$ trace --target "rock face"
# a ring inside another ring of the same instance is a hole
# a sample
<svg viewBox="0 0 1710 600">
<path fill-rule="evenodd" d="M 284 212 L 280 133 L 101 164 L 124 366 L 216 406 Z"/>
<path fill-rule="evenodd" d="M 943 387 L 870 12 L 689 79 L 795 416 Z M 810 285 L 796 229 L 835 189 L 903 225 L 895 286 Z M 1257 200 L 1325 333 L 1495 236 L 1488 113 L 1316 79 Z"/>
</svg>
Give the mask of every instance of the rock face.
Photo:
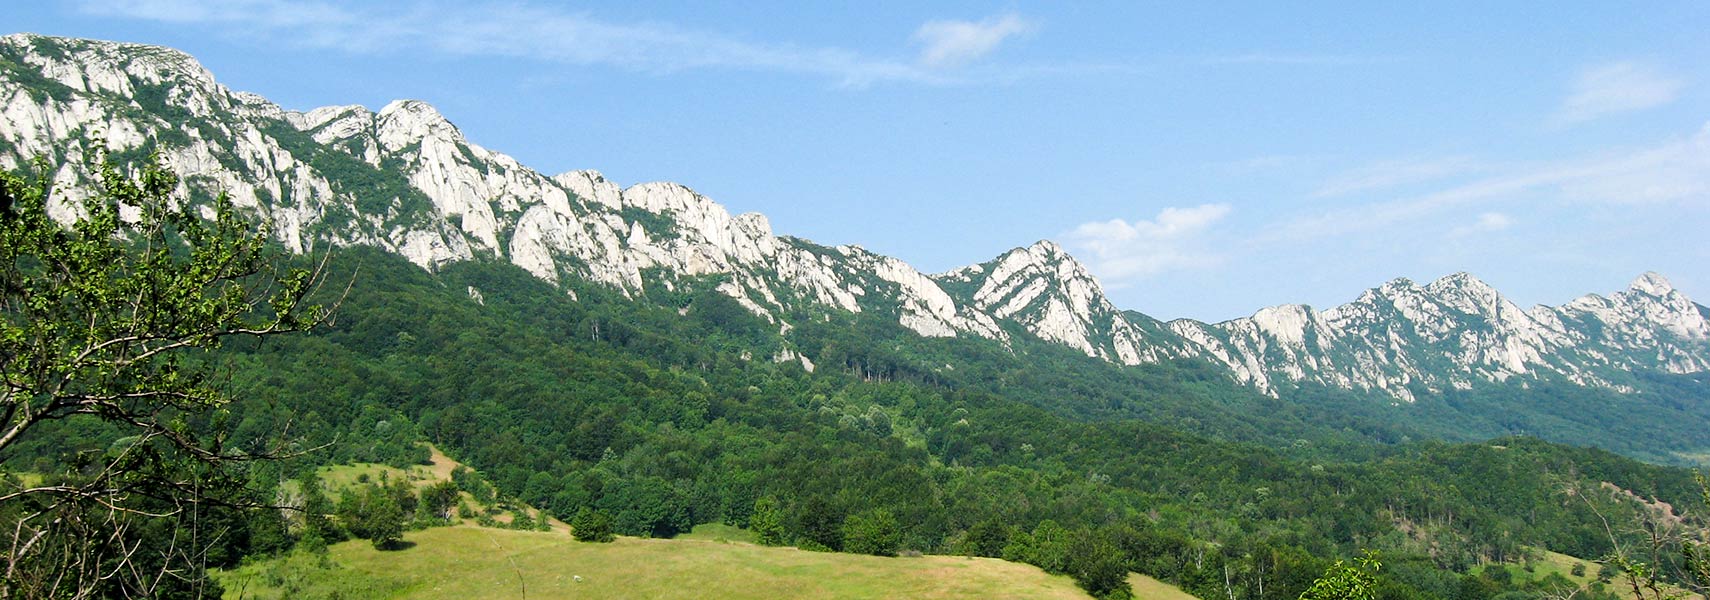
<svg viewBox="0 0 1710 600">
<path fill-rule="evenodd" d="M 400 99 L 374 112 L 360 106 L 331 106 L 304 112 L 287 111 L 255 95 L 230 91 L 187 54 L 159 47 L 19 34 L 0 38 L 0 164 L 11 169 L 39 155 L 51 158 L 61 189 L 76 191 L 90 181 L 83 160 L 100 143 L 120 154 L 158 149 L 183 179 L 186 193 L 227 191 L 240 206 L 275 224 L 274 233 L 291 251 L 306 252 L 325 245 L 369 244 L 392 251 L 427 269 L 470 259 L 504 259 L 551 283 L 579 279 L 606 284 L 632 297 L 675 290 L 687 281 L 711 275 L 725 276 L 717 288 L 760 316 L 786 327 L 776 315 L 786 310 L 808 307 L 858 312 L 881 306 L 903 326 L 926 336 L 972 335 L 1004 340 L 1008 335 L 987 315 L 957 305 L 931 279 L 902 262 L 853 247 L 825 248 L 802 240 L 775 237 L 765 216 L 737 215 L 686 187 L 672 183 L 648 183 L 622 188 L 595 171 L 577 171 L 549 177 L 468 141 L 457 127 L 426 103 Z M 61 203 L 57 217 L 71 218 L 70 203 Z"/>
<path fill-rule="evenodd" d="M 258 219 L 269 219 L 280 242 L 295 253 L 348 244 L 381 247 L 430 270 L 461 260 L 508 261 L 549 282 L 592 281 L 637 299 L 707 284 L 787 332 L 786 316 L 842 311 L 882 315 L 925 337 L 983 337 L 1008 345 L 1020 334 L 1072 348 L 1088 356 L 1125 365 L 1203 359 L 1226 368 L 1233 378 L 1268 393 L 1305 384 L 1383 392 L 1397 398 L 1518 377 L 1561 377 L 1581 384 L 1623 389 L 1632 371 L 1688 373 L 1710 370 L 1710 313 L 1653 273 L 1639 277 L 1630 289 L 1606 297 L 1586 296 L 1564 306 L 1521 309 L 1469 274 L 1451 275 L 1423 287 L 1397 279 L 1325 312 L 1294 304 L 1264 309 L 1251 317 L 1213 324 L 1182 320 L 1166 323 L 1114 307 L 1085 268 L 1055 244 L 1046 240 L 986 262 L 930 277 L 899 260 L 853 246 L 825 247 L 797 238 L 776 236 L 762 214 L 731 215 L 724 207 L 678 183 L 646 183 L 625 188 L 590 170 L 547 176 L 468 141 L 454 124 L 426 103 L 400 99 L 374 112 L 360 106 L 331 106 L 304 112 L 287 111 L 258 96 L 227 89 L 189 55 L 160 47 L 20 34 L 0 37 L 0 165 L 11 169 L 37 157 L 49 158 L 61 201 L 51 208 L 57 218 L 72 219 L 75 195 L 91 180 L 84 159 L 100 145 L 122 156 L 156 149 L 180 176 L 191 199 L 223 191 Z M 811 359 L 787 349 L 780 356 L 811 366 Z"/>
<path fill-rule="evenodd" d="M 1560 307 L 1537 306 L 1525 311 L 1473 276 L 1457 272 L 1422 287 L 1402 278 L 1366 292 L 1354 301 L 1319 313 L 1303 306 L 1273 307 L 1246 318 L 1215 324 L 1181 321 L 1169 323 L 1170 329 L 1193 343 L 1187 351 L 1225 364 L 1237 379 L 1268 391 L 1283 383 L 1310 383 L 1346 389 L 1378 390 L 1408 401 L 1420 390 L 1468 389 L 1480 382 L 1503 381 L 1516 376 L 1560 376 L 1580 384 L 1625 389 L 1620 374 L 1638 371 L 1689 373 L 1710 370 L 1710 326 L 1704 309 L 1672 288 L 1659 274 L 1646 273 L 1628 289 L 1606 298 L 1590 294 Z"/>
<path fill-rule="evenodd" d="M 1094 357 L 1130 365 L 1162 360 L 1172 354 L 1158 344 L 1150 342 L 1139 327 L 1109 302 L 1098 283 L 1082 265 L 1052 241 L 1041 241 L 1029 247 L 1014 249 L 987 263 L 965 267 L 935 276 L 939 282 L 962 293 L 961 301 L 995 318 L 1015 323 L 1039 338 L 1069 346 Z"/>
</svg>

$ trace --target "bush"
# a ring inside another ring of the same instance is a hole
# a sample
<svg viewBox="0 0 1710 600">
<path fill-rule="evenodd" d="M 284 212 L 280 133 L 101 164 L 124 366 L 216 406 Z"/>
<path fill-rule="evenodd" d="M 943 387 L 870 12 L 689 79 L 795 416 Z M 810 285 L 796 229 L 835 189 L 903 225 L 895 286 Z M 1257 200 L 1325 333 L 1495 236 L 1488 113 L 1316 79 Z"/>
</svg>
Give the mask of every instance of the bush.
<svg viewBox="0 0 1710 600">
<path fill-rule="evenodd" d="M 615 540 L 610 517 L 602 511 L 592 510 L 584 506 L 577 513 L 570 522 L 574 539 L 585 542 L 598 542 L 603 543 Z"/>
<path fill-rule="evenodd" d="M 359 493 L 346 489 L 342 495 L 338 508 L 338 515 L 350 532 L 357 537 L 371 540 L 376 549 L 387 549 L 395 547 L 402 539 L 406 516 L 389 489 L 376 486 L 368 486 Z"/>
<path fill-rule="evenodd" d="M 749 523 L 750 528 L 756 536 L 758 543 L 767 546 L 780 546 L 784 544 L 786 535 L 783 523 L 784 516 L 775 498 L 768 496 L 760 498 L 756 501 Z"/>
<path fill-rule="evenodd" d="M 896 518 L 886 509 L 874 509 L 852 515 L 845 520 L 842 530 L 845 551 L 849 552 L 882 556 L 895 556 L 901 540 L 901 530 Z"/>
</svg>

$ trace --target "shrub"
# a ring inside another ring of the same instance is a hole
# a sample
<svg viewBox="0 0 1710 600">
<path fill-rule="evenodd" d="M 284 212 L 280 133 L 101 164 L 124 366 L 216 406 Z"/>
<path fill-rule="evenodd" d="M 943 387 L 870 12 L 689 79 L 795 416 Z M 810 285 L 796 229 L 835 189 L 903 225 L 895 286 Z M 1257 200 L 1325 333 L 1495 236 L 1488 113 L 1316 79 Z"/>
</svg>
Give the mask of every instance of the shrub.
<svg viewBox="0 0 1710 600">
<path fill-rule="evenodd" d="M 571 520 L 572 534 L 576 540 L 586 542 L 612 542 L 615 538 L 610 517 L 602 511 L 591 510 L 584 505 Z"/>
<path fill-rule="evenodd" d="M 898 521 L 887 509 L 874 509 L 852 515 L 845 520 L 842 530 L 845 551 L 849 552 L 882 556 L 895 556 L 901 540 L 901 530 Z"/>
</svg>

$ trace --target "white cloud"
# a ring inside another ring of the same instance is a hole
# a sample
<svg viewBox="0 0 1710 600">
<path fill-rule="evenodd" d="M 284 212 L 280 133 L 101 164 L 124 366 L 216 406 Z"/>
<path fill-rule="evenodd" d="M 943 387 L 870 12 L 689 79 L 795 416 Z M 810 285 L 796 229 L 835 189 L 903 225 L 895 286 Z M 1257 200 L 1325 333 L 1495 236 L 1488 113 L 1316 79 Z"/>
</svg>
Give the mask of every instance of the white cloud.
<svg viewBox="0 0 1710 600">
<path fill-rule="evenodd" d="M 1032 29 L 1032 25 L 1015 14 L 1008 14 L 988 18 L 978 22 L 954 20 L 938 21 L 929 21 L 918 28 L 913 37 L 915 41 L 923 45 L 919 58 L 921 64 L 934 68 L 947 68 L 961 66 L 992 52 L 1007 38 L 1028 32 Z"/>
<path fill-rule="evenodd" d="M 1260 241 L 1296 241 L 1375 230 L 1436 215 L 1446 210 L 1475 203 L 1537 201 L 1542 200 L 1631 205 L 1646 204 L 1683 204 L 1710 208 L 1710 124 L 1696 133 L 1648 147 L 1596 157 L 1504 169 L 1480 167 L 1495 174 L 1419 196 L 1353 206 L 1286 221 L 1275 226 Z"/>
<path fill-rule="evenodd" d="M 1567 125 L 1591 120 L 1612 114 L 1647 109 L 1668 104 L 1677 99 L 1684 85 L 1683 81 L 1648 65 L 1631 62 L 1617 62 L 1590 67 L 1581 72 L 1574 83 L 1571 92 L 1555 115 L 1556 125 Z"/>
<path fill-rule="evenodd" d="M 839 48 L 759 43 L 708 32 L 655 23 L 616 23 L 546 5 L 483 2 L 437 3 L 418 0 L 355 7 L 333 2 L 292 2 L 285 0 L 86 0 L 81 7 L 85 12 L 106 16 L 216 27 L 224 34 L 297 45 L 362 53 L 432 52 L 460 56 L 498 56 L 583 65 L 607 65 L 637 70 L 663 72 L 703 68 L 722 68 L 789 72 L 830 76 L 847 85 L 864 85 L 882 81 L 954 83 L 945 75 L 909 62 L 875 58 Z M 944 41 L 945 59 L 978 54 L 978 40 L 957 42 Z M 993 46 L 1010 33 L 1003 33 L 1017 17 L 1001 18 Z"/>
<path fill-rule="evenodd" d="M 1482 233 L 1491 233 L 1505 230 L 1512 226 L 1514 220 L 1507 215 L 1499 212 L 1486 212 L 1479 215 L 1477 219 L 1472 223 L 1457 227 L 1449 232 L 1450 237 L 1464 237 Z"/>
<path fill-rule="evenodd" d="M 1228 215 L 1232 209 L 1228 204 L 1206 204 L 1189 208 L 1168 207 L 1164 209 L 1152 220 L 1126 221 L 1122 219 L 1084 223 L 1064 235 L 1067 244 L 1089 260 L 1089 268 L 1107 284 L 1118 287 L 1134 279 L 1171 270 L 1215 265 L 1222 260 L 1219 256 L 1202 248 L 1200 237 L 1213 225 Z"/>
<path fill-rule="evenodd" d="M 1480 169 L 1480 165 L 1467 157 L 1451 157 L 1438 159 L 1381 161 L 1335 177 L 1326 182 L 1314 192 L 1314 196 L 1323 197 L 1338 196 L 1361 192 L 1386 189 L 1409 184 L 1422 183 L 1463 174 Z"/>
</svg>

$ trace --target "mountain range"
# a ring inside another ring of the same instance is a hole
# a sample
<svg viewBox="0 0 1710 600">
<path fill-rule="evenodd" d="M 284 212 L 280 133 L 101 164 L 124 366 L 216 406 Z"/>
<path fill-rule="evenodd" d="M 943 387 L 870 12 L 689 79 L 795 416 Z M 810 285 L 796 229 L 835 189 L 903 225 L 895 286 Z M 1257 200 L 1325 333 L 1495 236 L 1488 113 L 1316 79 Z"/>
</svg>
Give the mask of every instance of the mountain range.
<svg viewBox="0 0 1710 600">
<path fill-rule="evenodd" d="M 814 359 L 787 345 L 792 328 L 835 312 L 879 315 L 925 338 L 967 337 L 1009 346 L 1032 337 L 1120 366 L 1202 360 L 1264 395 L 1285 396 L 1298 389 L 1342 389 L 1408 403 L 1425 396 L 1486 386 L 1562 382 L 1624 394 L 1644 391 L 1646 374 L 1696 374 L 1710 371 L 1710 312 L 1654 273 L 1641 274 L 1627 290 L 1579 298 L 1560 306 L 1520 307 L 1471 274 L 1457 272 L 1424 285 L 1397 278 L 1329 310 L 1288 304 L 1225 322 L 1163 321 L 1114 306 L 1084 265 L 1050 240 L 1011 250 L 987 262 L 933 275 L 854 245 L 828 246 L 774 232 L 763 214 L 735 214 L 683 184 L 646 183 L 624 187 L 591 170 L 542 175 L 504 154 L 471 143 L 453 123 L 425 102 L 399 99 L 375 111 L 353 105 L 292 112 L 254 94 L 229 90 L 187 53 L 153 46 L 14 33 L 0 39 L 0 166 L 14 170 L 44 157 L 57 187 L 55 217 L 73 218 L 75 199 L 92 178 L 88 160 L 99 146 L 121 159 L 157 151 L 181 177 L 186 196 L 200 202 L 222 192 L 270 227 L 271 235 L 295 254 L 361 244 L 390 251 L 431 272 L 461 261 L 508 261 L 573 296 L 570 281 L 596 282 L 636 301 L 679 304 L 688 292 L 713 288 L 774 327 L 787 346 L 773 358 L 814 368 Z"/>
</svg>

